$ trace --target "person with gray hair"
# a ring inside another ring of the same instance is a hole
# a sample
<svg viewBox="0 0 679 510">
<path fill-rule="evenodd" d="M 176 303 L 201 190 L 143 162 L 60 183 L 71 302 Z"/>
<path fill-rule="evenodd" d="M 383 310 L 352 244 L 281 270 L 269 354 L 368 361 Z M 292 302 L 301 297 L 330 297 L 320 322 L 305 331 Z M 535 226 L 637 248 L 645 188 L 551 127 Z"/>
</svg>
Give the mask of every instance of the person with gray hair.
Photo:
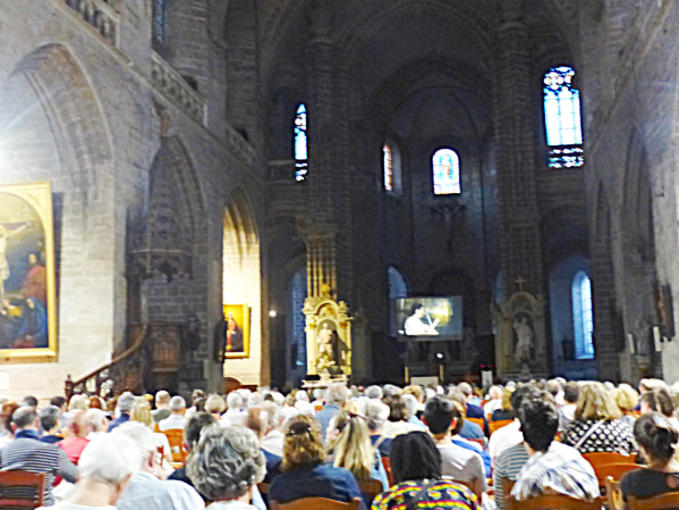
<svg viewBox="0 0 679 510">
<path fill-rule="evenodd" d="M 323 437 L 325 439 L 326 432 L 330 422 L 339 412 L 340 408 L 349 397 L 349 393 L 347 387 L 342 383 L 331 383 L 328 387 L 325 394 L 325 404 L 322 409 L 322 410 L 317 413 L 316 418 L 320 424 Z"/>
<path fill-rule="evenodd" d="M 222 416 L 221 425 L 225 427 L 233 425 L 244 426 L 247 418 L 247 412 L 243 410 L 244 402 L 243 396 L 238 391 L 232 391 L 227 396 L 226 402 L 227 404 L 227 411 Z"/>
<path fill-rule="evenodd" d="M 284 436 L 282 429 L 284 420 L 280 409 L 274 402 L 264 402 L 261 407 L 266 414 L 267 428 L 264 437 L 261 442 L 261 449 L 280 458 L 283 456 L 283 448 Z"/>
<path fill-rule="evenodd" d="M 170 416 L 169 404 L 171 396 L 167 390 L 161 390 L 155 393 L 155 408 L 152 412 L 153 419 L 156 423 Z"/>
<path fill-rule="evenodd" d="M 418 427 L 422 430 L 426 430 L 427 428 L 417 416 L 418 401 L 414 395 L 410 394 L 403 394 L 402 398 L 405 404 L 407 416 L 406 417 L 408 422 Z"/>
<path fill-rule="evenodd" d="M 187 420 L 185 416 L 186 410 L 186 402 L 182 396 L 175 396 L 170 399 L 169 405 L 169 409 L 171 413 L 169 417 L 158 422 L 158 428 L 160 432 L 164 432 L 168 430 L 183 430 L 186 425 Z"/>
<path fill-rule="evenodd" d="M 106 436 L 99 435 L 83 450 L 79 463 L 79 479 L 74 488 L 67 498 L 54 506 L 40 508 L 46 510 L 99 510 L 112 509 L 125 489 L 132 475 L 141 463 L 140 454 L 132 440 L 123 434 L 113 434 Z"/>
<path fill-rule="evenodd" d="M 187 462 L 187 473 L 197 489 L 208 499 L 214 501 L 209 507 L 217 510 L 221 509 L 238 510 L 256 510 L 251 504 L 255 485 L 264 479 L 265 471 L 265 458 L 259 447 L 255 434 L 244 427 L 234 426 L 227 428 L 213 426 L 204 430 L 198 444 Z"/>
<path fill-rule="evenodd" d="M 78 474 L 76 466 L 68 460 L 64 452 L 55 445 L 41 442 L 38 435 L 39 421 L 35 408 L 26 406 L 17 409 L 12 415 L 12 420 L 16 428 L 13 440 L 0 450 L 0 470 L 22 470 L 37 473 L 45 473 L 45 485 L 44 502 L 48 505 L 53 503 L 52 487 L 55 474 L 70 482 L 75 482 Z"/>
<path fill-rule="evenodd" d="M 108 425 L 107 414 L 102 409 L 91 408 L 86 412 L 85 417 L 86 424 L 88 428 L 88 434 L 87 438 L 91 440 L 95 438 L 97 435 L 101 435 L 106 433 Z"/>
<path fill-rule="evenodd" d="M 186 510 L 201 509 L 205 507 L 203 500 L 193 487 L 183 482 L 172 480 L 159 480 L 164 476 L 160 464 L 160 455 L 157 451 L 154 435 L 148 427 L 138 422 L 129 422 L 122 425 L 115 430 L 112 436 L 122 435 L 132 440 L 139 455 L 140 463 L 136 466 L 127 488 L 122 494 L 117 503 L 117 510 L 137 510 L 141 508 L 145 510 Z"/>
<path fill-rule="evenodd" d="M 381 400 L 383 396 L 383 392 L 381 387 L 376 385 L 371 385 L 366 388 L 365 392 L 365 396 L 370 399 Z"/>
<path fill-rule="evenodd" d="M 40 440 L 41 441 L 50 444 L 56 443 L 62 440 L 63 438 L 59 433 L 61 429 L 61 412 L 58 407 L 51 405 L 45 408 L 44 408 L 39 411 L 40 426 L 44 432 Z"/>
<path fill-rule="evenodd" d="M 128 391 L 121 394 L 118 398 L 116 409 L 120 413 L 118 417 L 110 422 L 108 429 L 108 433 L 112 431 L 120 425 L 130 420 L 130 412 L 134 404 L 135 398 L 134 394 Z"/>
<path fill-rule="evenodd" d="M 383 435 L 383 430 L 384 426 L 387 421 L 390 414 L 390 407 L 379 400 L 368 399 L 365 404 L 364 415 L 366 419 L 372 445 L 379 453 L 381 457 L 389 457 L 391 448 L 392 439 Z"/>
</svg>

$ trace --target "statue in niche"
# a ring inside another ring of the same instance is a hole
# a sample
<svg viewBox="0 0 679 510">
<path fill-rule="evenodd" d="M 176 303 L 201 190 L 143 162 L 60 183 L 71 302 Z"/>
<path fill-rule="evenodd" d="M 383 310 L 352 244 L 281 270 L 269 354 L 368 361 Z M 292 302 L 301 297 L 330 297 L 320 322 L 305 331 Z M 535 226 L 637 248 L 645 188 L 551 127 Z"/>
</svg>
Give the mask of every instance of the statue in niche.
<svg viewBox="0 0 679 510">
<path fill-rule="evenodd" d="M 337 376 L 342 374 L 341 363 L 343 352 L 342 343 L 337 333 L 337 329 L 335 323 L 330 319 L 321 321 L 316 338 L 317 357 L 316 364 L 316 369 L 321 374 L 327 373 L 332 376 Z"/>
<path fill-rule="evenodd" d="M 517 367 L 527 366 L 532 358 L 532 354 L 534 333 L 530 323 L 530 319 L 528 315 L 524 314 L 515 316 L 513 322 L 513 327 L 517 340 L 514 353 L 514 360 Z"/>
</svg>

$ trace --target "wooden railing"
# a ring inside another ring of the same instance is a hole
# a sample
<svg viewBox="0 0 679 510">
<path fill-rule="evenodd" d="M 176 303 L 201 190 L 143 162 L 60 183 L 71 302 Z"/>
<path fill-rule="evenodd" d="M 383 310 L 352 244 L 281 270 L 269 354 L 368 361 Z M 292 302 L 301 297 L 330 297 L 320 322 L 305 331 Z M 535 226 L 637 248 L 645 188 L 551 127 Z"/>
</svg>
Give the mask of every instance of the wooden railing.
<svg viewBox="0 0 679 510">
<path fill-rule="evenodd" d="M 75 391 L 94 393 L 98 395 L 101 393 L 102 386 L 109 381 L 113 384 L 110 373 L 112 369 L 124 362 L 129 360 L 143 348 L 148 334 L 149 324 L 141 325 L 141 330 L 135 332 L 133 327 L 130 327 L 130 331 L 134 333 L 134 339 L 132 345 L 119 354 L 113 357 L 111 362 L 91 372 L 75 381 L 72 380 L 71 374 L 68 374 L 65 384 L 65 395 L 69 400 Z"/>
</svg>

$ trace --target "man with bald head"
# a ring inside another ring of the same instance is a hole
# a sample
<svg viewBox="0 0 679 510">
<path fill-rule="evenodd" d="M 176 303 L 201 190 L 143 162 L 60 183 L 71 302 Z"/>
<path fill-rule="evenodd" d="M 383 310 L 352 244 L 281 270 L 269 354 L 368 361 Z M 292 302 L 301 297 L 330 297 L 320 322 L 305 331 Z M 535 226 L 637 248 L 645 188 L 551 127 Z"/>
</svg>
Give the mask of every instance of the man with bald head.
<svg viewBox="0 0 679 510">
<path fill-rule="evenodd" d="M 46 474 L 44 501 L 46 506 L 53 504 L 52 483 L 55 475 L 59 475 L 69 482 L 75 482 L 77 477 L 77 468 L 57 446 L 41 442 L 38 435 L 39 423 L 39 418 L 34 408 L 25 406 L 17 409 L 12 416 L 12 420 L 16 427 L 15 439 L 0 450 L 0 470 L 22 470 Z"/>
<path fill-rule="evenodd" d="M 76 410 L 68 412 L 68 425 L 69 429 L 73 435 L 57 443 L 57 445 L 66 455 L 70 461 L 77 465 L 82 453 L 89 441 L 87 438 L 89 431 L 86 416 L 86 411 L 80 410 Z"/>
</svg>

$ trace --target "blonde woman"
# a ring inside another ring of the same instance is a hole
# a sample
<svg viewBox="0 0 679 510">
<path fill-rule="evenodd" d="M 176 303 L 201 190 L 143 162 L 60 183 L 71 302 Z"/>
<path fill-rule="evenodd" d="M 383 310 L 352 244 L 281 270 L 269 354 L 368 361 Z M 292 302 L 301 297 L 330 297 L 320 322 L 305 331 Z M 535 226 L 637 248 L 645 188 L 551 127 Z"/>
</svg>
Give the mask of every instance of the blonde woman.
<svg viewBox="0 0 679 510">
<path fill-rule="evenodd" d="M 358 482 L 373 479 L 379 481 L 385 491 L 389 488 L 387 476 L 378 453 L 372 445 L 366 418 L 357 414 L 355 409 L 344 409 L 336 416 L 331 424 L 332 430 L 328 433 L 329 445 L 328 451 L 334 467 L 341 467 L 350 470 Z M 365 503 L 369 506 L 372 501 L 364 494 Z"/>
<path fill-rule="evenodd" d="M 211 414 L 215 419 L 220 420 L 222 413 L 224 413 L 226 409 L 226 403 L 224 399 L 219 395 L 215 394 L 210 394 L 207 398 L 205 404 L 205 411 Z"/>
<path fill-rule="evenodd" d="M 146 426 L 149 430 L 153 431 L 154 422 L 149 403 L 144 397 L 136 397 L 130 412 L 130 421 L 139 422 Z M 153 435 L 156 442 L 156 448 L 159 449 L 162 447 L 162 466 L 165 471 L 173 472 L 170 464 L 172 460 L 171 450 L 167 436 L 162 433 L 155 433 L 154 431 Z"/>
<path fill-rule="evenodd" d="M 565 430 L 562 437 L 562 443 L 574 447 L 582 453 L 607 452 L 618 452 L 624 454 L 629 454 L 636 450 L 632 428 L 621 420 L 622 413 L 616 404 L 613 396 L 601 382 L 587 382 L 580 387 L 580 394 L 574 416 L 574 420 Z"/>
<path fill-rule="evenodd" d="M 613 394 L 615 401 L 623 416 L 622 421 L 633 427 L 636 420 L 635 411 L 639 402 L 639 395 L 637 391 L 628 384 L 622 383 L 615 389 Z"/>
</svg>

